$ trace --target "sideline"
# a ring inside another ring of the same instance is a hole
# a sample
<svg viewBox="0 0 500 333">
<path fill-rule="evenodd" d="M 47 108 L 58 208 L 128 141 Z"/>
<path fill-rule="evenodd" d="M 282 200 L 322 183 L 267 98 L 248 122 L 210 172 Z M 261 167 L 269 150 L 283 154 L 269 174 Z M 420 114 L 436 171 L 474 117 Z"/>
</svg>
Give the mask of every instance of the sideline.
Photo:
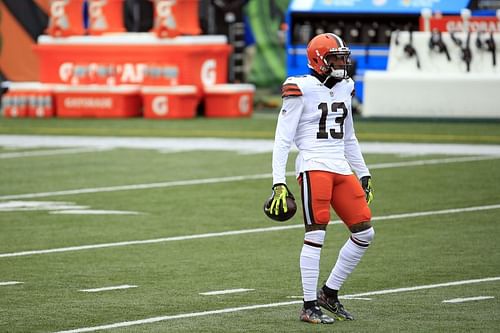
<svg viewBox="0 0 500 333">
<path fill-rule="evenodd" d="M 196 239 L 197 239 L 247 234 L 303 228 L 303 224 L 294 224 L 292 225 L 278 226 L 272 227 L 241 230 L 236 230 L 223 232 L 199 234 L 161 238 L 145 240 L 125 241 L 121 242 L 76 246 L 60 248 L 56 248 L 43 250 L 36 250 L 7 253 L 0 253 L 0 258 L 16 257 L 55 253 L 88 250 L 93 249 L 149 244 Z M 373 217 L 371 221 L 379 221 L 417 217 L 468 212 L 500 209 L 500 204 L 494 204 L 496 205 L 479 206 L 431 211 L 395 214 L 383 216 Z M 330 224 L 342 224 L 340 220 L 330 221 Z"/>
<path fill-rule="evenodd" d="M 68 330 L 55 332 L 56 333 L 75 333 L 92 332 L 100 330 L 104 330 L 153 323 L 170 320 L 205 316 L 243 311 L 249 310 L 284 306 L 298 304 L 302 304 L 302 300 L 293 301 L 254 305 L 216 310 L 180 314 L 176 315 L 163 316 L 155 317 L 132 321 L 127 321 L 104 325 L 91 327 L 87 327 Z M 498 281 L 500 280 L 500 276 L 495 277 L 458 281 L 454 281 L 445 283 L 425 285 L 402 288 L 373 291 L 350 295 L 346 295 L 340 298 L 352 298 L 375 295 L 389 294 L 413 291 L 461 285 Z"/>
</svg>

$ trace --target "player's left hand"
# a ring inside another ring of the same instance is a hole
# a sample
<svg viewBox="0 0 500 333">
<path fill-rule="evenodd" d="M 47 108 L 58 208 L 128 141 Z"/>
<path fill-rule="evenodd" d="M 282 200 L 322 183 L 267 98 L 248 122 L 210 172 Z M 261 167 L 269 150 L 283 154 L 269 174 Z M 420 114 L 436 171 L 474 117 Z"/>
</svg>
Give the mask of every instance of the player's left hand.
<svg viewBox="0 0 500 333">
<path fill-rule="evenodd" d="M 365 176 L 360 179 L 362 187 L 365 193 L 366 198 L 366 202 L 369 204 L 373 201 L 374 197 L 374 192 L 371 179 L 371 176 Z"/>
</svg>

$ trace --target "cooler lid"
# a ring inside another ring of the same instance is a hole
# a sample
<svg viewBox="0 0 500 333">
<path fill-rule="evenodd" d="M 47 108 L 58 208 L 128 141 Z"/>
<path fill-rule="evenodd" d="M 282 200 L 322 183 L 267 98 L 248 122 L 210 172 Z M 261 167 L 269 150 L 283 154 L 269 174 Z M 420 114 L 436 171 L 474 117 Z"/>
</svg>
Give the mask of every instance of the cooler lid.
<svg viewBox="0 0 500 333">
<path fill-rule="evenodd" d="M 216 84 L 214 85 L 208 86 L 204 86 L 204 92 L 207 93 L 225 93 L 246 92 L 254 92 L 255 90 L 255 85 L 251 84 Z"/>
<path fill-rule="evenodd" d="M 54 37 L 47 35 L 40 35 L 38 38 L 37 43 L 41 45 L 75 45 L 79 44 L 104 45 L 188 45 L 209 45 L 216 44 L 227 45 L 227 37 L 224 35 L 211 35 L 189 36 L 179 36 L 172 38 L 158 38 L 154 33 L 146 32 L 140 32 L 136 33 L 130 32 L 125 33 L 121 33 L 93 36 L 88 35 L 82 36 L 70 36 L 62 38 L 58 37 Z"/>
<path fill-rule="evenodd" d="M 49 84 L 45 84 L 40 82 L 10 82 L 7 86 L 9 91 L 48 91 L 52 89 L 53 85 Z"/>
<path fill-rule="evenodd" d="M 140 91 L 144 94 L 196 94 L 197 92 L 197 87 L 193 85 L 178 85 L 174 86 L 143 86 Z"/>
<path fill-rule="evenodd" d="M 97 93 L 135 93 L 140 91 L 140 87 L 136 85 L 119 85 L 113 86 L 92 84 L 88 85 L 69 85 L 59 84 L 54 86 L 54 91 L 59 92 L 74 92 Z"/>
</svg>

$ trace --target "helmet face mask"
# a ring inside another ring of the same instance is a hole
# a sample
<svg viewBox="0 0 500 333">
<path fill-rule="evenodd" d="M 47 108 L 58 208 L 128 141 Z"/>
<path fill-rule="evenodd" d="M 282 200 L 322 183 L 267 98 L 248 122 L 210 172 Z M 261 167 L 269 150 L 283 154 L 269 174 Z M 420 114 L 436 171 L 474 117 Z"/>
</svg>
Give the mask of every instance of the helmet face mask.
<svg viewBox="0 0 500 333">
<path fill-rule="evenodd" d="M 326 33 L 315 36 L 308 44 L 307 49 L 308 66 L 317 73 L 324 76 L 329 76 L 338 79 L 344 79 L 348 77 L 348 70 L 351 64 L 350 56 L 351 52 L 341 38 L 332 33 Z"/>
<path fill-rule="evenodd" d="M 342 51 L 330 53 L 325 56 L 325 60 L 328 65 L 330 71 L 328 75 L 334 78 L 339 79 L 344 79 L 348 77 L 348 72 L 351 65 L 350 55 L 350 51 Z"/>
</svg>

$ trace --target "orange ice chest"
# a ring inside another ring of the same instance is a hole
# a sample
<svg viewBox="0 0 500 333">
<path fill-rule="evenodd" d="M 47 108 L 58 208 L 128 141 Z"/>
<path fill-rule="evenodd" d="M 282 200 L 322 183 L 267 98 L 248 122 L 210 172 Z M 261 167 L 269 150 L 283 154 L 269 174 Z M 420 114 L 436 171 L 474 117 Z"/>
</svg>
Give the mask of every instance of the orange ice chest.
<svg viewBox="0 0 500 333">
<path fill-rule="evenodd" d="M 205 115 L 207 117 L 250 117 L 253 112 L 253 102 L 255 90 L 255 86 L 251 84 L 218 84 L 204 87 Z"/>
<path fill-rule="evenodd" d="M 42 118 L 54 116 L 55 112 L 53 104 L 53 99 L 51 85 L 43 84 L 39 82 L 14 82 L 10 83 L 8 92 L 2 97 L 2 112 L 5 117 L 37 117 Z"/>
<path fill-rule="evenodd" d="M 120 118 L 141 116 L 141 103 L 140 90 L 139 86 L 131 85 L 119 85 L 115 86 L 93 85 L 78 86 L 64 85 L 57 85 L 54 89 L 57 112 L 57 117 L 86 118 L 84 117 L 99 118 Z"/>
<path fill-rule="evenodd" d="M 180 85 L 176 86 L 167 86 L 163 87 L 157 86 L 143 86 L 141 90 L 143 99 L 144 115 L 145 118 L 163 118 L 167 119 L 178 118 L 194 118 L 196 115 L 197 108 L 200 98 L 196 86 L 192 85 Z"/>
</svg>

